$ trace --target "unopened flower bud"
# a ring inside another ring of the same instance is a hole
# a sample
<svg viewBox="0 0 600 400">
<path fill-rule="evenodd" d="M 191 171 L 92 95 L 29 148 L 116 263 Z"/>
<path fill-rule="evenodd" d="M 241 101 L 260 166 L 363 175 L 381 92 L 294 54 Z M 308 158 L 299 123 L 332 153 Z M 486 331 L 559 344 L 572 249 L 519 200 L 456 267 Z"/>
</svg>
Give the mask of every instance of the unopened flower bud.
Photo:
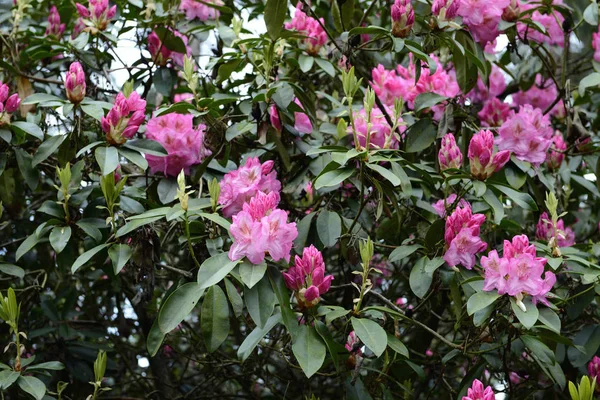
<svg viewBox="0 0 600 400">
<path fill-rule="evenodd" d="M 501 169 L 510 159 L 510 151 L 506 150 L 494 153 L 494 135 L 488 130 L 483 130 L 473 136 L 470 142 L 468 152 L 468 157 L 470 161 L 470 167 L 472 175 L 477 179 L 484 180 L 491 176 L 495 172 Z"/>
<path fill-rule="evenodd" d="M 447 133 L 442 139 L 441 147 L 438 156 L 439 164 L 442 171 L 450 168 L 459 169 L 462 164 L 462 154 L 459 148 L 456 143 L 453 133 Z"/>
<path fill-rule="evenodd" d="M 70 65 L 69 70 L 67 74 L 65 79 L 65 83 L 66 95 L 70 102 L 74 104 L 78 104 L 84 99 L 86 91 L 85 73 L 79 62 L 75 62 Z"/>
<path fill-rule="evenodd" d="M 404 38 L 408 36 L 413 26 L 415 17 L 414 16 L 414 10 L 410 0 L 395 0 L 395 1 L 391 8 L 392 28 L 392 34 L 397 37 Z"/>
</svg>

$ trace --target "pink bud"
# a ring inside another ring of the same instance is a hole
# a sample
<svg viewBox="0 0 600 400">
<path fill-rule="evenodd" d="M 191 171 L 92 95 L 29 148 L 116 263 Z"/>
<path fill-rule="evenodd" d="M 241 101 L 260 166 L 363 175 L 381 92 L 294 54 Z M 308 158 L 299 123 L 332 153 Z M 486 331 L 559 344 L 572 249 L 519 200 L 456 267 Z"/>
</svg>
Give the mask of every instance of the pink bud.
<svg viewBox="0 0 600 400">
<path fill-rule="evenodd" d="M 84 18 L 89 18 L 90 16 L 90 12 L 86 7 L 79 3 L 76 3 L 76 8 L 79 15 Z"/>
<path fill-rule="evenodd" d="M 588 375 L 589 375 L 591 379 L 596 378 L 600 378 L 600 359 L 598 356 L 594 356 L 593 358 L 588 365 Z"/>
<path fill-rule="evenodd" d="M 468 155 L 472 175 L 477 179 L 484 180 L 503 167 L 510 160 L 510 151 L 504 151 L 494 154 L 494 135 L 488 130 L 482 130 L 473 136 L 469 144 Z"/>
<path fill-rule="evenodd" d="M 397 37 L 404 38 L 408 36 L 414 23 L 414 10 L 410 0 L 395 0 L 395 1 L 391 8 L 392 26 L 392 34 Z"/>
<path fill-rule="evenodd" d="M 554 170 L 559 168 L 563 161 L 565 156 L 564 152 L 567 150 L 567 146 L 560 131 L 556 131 L 555 135 L 553 137 L 553 143 L 546 161 L 549 168 Z"/>
<path fill-rule="evenodd" d="M 6 102 L 6 110 L 8 113 L 12 113 L 16 111 L 19 108 L 21 100 L 16 92 L 14 94 L 10 96 Z"/>
<path fill-rule="evenodd" d="M 459 169 L 462 164 L 462 154 L 456 143 L 453 133 L 447 133 L 442 139 L 441 147 L 438 156 L 441 171 L 451 168 Z"/>
<path fill-rule="evenodd" d="M 75 62 L 70 65 L 69 70 L 66 76 L 65 81 L 66 96 L 73 104 L 77 104 L 81 102 L 84 98 L 86 93 L 86 89 L 85 74 L 82 67 L 79 62 Z"/>
<path fill-rule="evenodd" d="M 437 16 L 441 20 L 451 20 L 455 18 L 458 12 L 460 4 L 460 0 L 434 0 L 432 7 L 432 13 Z"/>
<path fill-rule="evenodd" d="M 0 103 L 4 103 L 8 97 L 9 89 L 8 85 L 4 84 L 3 85 L 0 81 Z"/>
<path fill-rule="evenodd" d="M 282 126 L 280 118 L 275 104 L 272 104 L 269 110 L 269 112 L 270 120 L 271 124 L 276 131 L 281 132 L 282 128 Z"/>
<path fill-rule="evenodd" d="M 502 19 L 508 22 L 512 22 L 517 21 L 519 17 L 521 12 L 520 8 L 520 4 L 519 0 L 511 0 L 509 4 L 504 10 L 502 15 Z"/>
</svg>

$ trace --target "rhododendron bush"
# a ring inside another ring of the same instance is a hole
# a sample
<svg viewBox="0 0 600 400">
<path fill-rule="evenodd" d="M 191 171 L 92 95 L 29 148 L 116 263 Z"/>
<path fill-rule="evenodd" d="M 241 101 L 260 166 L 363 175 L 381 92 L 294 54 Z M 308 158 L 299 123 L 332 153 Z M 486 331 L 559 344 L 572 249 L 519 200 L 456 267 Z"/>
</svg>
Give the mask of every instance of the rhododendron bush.
<svg viewBox="0 0 600 400">
<path fill-rule="evenodd" d="M 600 374 L 600 179 L 600 34 L 597 2 L 586 0 L 393 0 L 262 0 L 0 0 L 0 377 L 1 399 L 402 399 L 594 399 Z"/>
</svg>

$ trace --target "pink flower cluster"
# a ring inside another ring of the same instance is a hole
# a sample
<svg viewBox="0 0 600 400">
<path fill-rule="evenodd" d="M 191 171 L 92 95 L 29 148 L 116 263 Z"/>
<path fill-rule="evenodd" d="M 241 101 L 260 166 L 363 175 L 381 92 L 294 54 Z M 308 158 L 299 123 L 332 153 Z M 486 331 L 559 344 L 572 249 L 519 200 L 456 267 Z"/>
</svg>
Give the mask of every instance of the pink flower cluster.
<svg viewBox="0 0 600 400">
<path fill-rule="evenodd" d="M 444 170 L 452 168 L 455 169 L 459 169 L 462 164 L 463 157 L 459 147 L 456 143 L 454 135 L 451 133 L 447 133 L 442 139 L 441 145 L 440 149 L 438 153 L 438 159 L 440 167 L 440 170 L 444 171 Z"/>
<path fill-rule="evenodd" d="M 85 74 L 81 65 L 79 62 L 73 62 L 70 66 L 64 82 L 66 93 L 67 98 L 71 103 L 76 104 L 80 103 L 84 99 L 86 92 L 86 87 Z"/>
<path fill-rule="evenodd" d="M 569 227 L 565 228 L 563 219 L 557 220 L 556 230 L 555 230 L 551 220 L 547 213 L 543 212 L 540 217 L 536 227 L 536 235 L 538 239 L 549 241 L 554 237 L 559 247 L 568 247 L 575 244 L 575 232 Z"/>
<path fill-rule="evenodd" d="M 317 55 L 322 46 L 327 43 L 328 39 L 327 34 L 320 24 L 324 25 L 324 19 L 320 19 L 321 23 L 315 19 L 306 15 L 302 10 L 302 4 L 298 2 L 294 16 L 291 22 L 285 23 L 285 28 L 289 30 L 294 30 L 306 36 L 304 40 L 305 47 L 307 52 L 312 55 Z"/>
<path fill-rule="evenodd" d="M 598 32 L 594 32 L 592 35 L 592 47 L 594 50 L 594 60 L 599 63 L 600 63 L 600 29 Z"/>
<path fill-rule="evenodd" d="M 80 18 L 79 22 L 90 28 L 93 34 L 97 31 L 102 31 L 106 29 L 110 20 L 116 15 L 117 6 L 115 5 L 109 8 L 109 0 L 89 0 L 88 8 L 79 3 L 76 3 L 76 7 Z"/>
<path fill-rule="evenodd" d="M 121 91 L 117 96 L 114 104 L 107 116 L 102 118 L 101 123 L 102 128 L 106 135 L 107 141 L 111 144 L 122 144 L 133 137 L 138 130 L 140 126 L 145 120 L 145 115 L 146 101 L 142 99 L 137 92 L 133 92 L 126 98 Z"/>
<path fill-rule="evenodd" d="M 594 356 L 592 360 L 589 362 L 587 367 L 588 371 L 588 376 L 592 379 L 596 378 L 597 381 L 600 380 L 600 359 L 598 356 Z"/>
<path fill-rule="evenodd" d="M 519 306 L 524 309 L 522 301 L 524 295 L 530 295 L 534 304 L 538 301 L 548 305 L 546 295 L 552 288 L 556 280 L 555 274 L 546 270 L 543 280 L 544 269 L 547 259 L 536 256 L 536 250 L 534 245 L 530 244 L 526 235 L 516 235 L 511 241 L 505 240 L 504 245 L 503 257 L 501 259 L 496 250 L 492 250 L 488 255 L 481 258 L 481 264 L 485 272 L 483 291 L 497 290 L 500 295 L 506 294 L 515 297 Z"/>
<path fill-rule="evenodd" d="M 517 29 L 519 36 L 523 39 L 531 40 L 542 43 L 564 47 L 564 33 L 562 27 L 564 20 L 563 14 L 553 9 L 550 14 L 543 14 L 538 10 L 533 11 L 530 16 L 531 20 L 543 26 L 547 33 L 540 32 L 524 23 L 520 22 L 517 25 Z M 538 2 L 532 1 L 534 2 L 521 4 L 521 11 L 525 11 L 540 7 Z M 555 5 L 563 5 L 563 0 L 553 0 L 551 3 Z"/>
<path fill-rule="evenodd" d="M 457 16 L 460 5 L 460 0 L 434 0 L 431 9 L 433 14 L 437 16 L 441 20 L 452 20 Z"/>
<path fill-rule="evenodd" d="M 477 379 L 475 379 L 472 385 L 472 387 L 467 390 L 467 396 L 463 396 L 462 400 L 494 400 L 495 396 L 493 391 L 490 386 L 484 387 L 483 383 Z"/>
<path fill-rule="evenodd" d="M 309 308 L 314 306 L 319 303 L 321 296 L 328 291 L 334 278 L 332 274 L 325 276 L 325 266 L 321 252 L 312 245 L 304 248 L 302 258 L 296 255 L 294 266 L 290 267 L 287 272 L 283 272 L 285 283 L 288 289 L 295 291 L 298 304 L 303 308 Z"/>
<path fill-rule="evenodd" d="M 178 66 L 183 67 L 184 59 L 185 55 L 191 56 L 192 53 L 191 48 L 188 44 L 188 38 L 184 35 L 177 31 L 169 28 L 172 33 L 177 37 L 181 38 L 186 48 L 186 54 L 170 50 L 162 43 L 160 38 L 154 30 L 148 37 L 148 49 L 154 62 L 158 65 L 165 66 L 170 59 Z"/>
<path fill-rule="evenodd" d="M 48 20 L 48 24 L 44 35 L 48 36 L 53 35 L 55 38 L 60 39 L 65 31 L 65 23 L 61 24 L 61 19 L 56 6 L 52 5 L 49 13 Z"/>
<path fill-rule="evenodd" d="M 447 215 L 447 209 L 451 208 L 454 204 L 456 202 L 457 196 L 456 194 L 452 193 L 445 199 L 438 200 L 436 203 L 432 204 L 432 206 L 438 215 L 444 219 Z M 464 199 L 460 199 L 458 206 L 461 207 L 469 207 L 469 203 Z"/>
<path fill-rule="evenodd" d="M 554 170 L 558 169 L 562 163 L 565 157 L 565 152 L 567 149 L 567 145 L 563 138 L 563 136 L 561 132 L 557 130 L 553 137 L 553 142 L 549 153 L 546 162 L 549 169 Z"/>
<path fill-rule="evenodd" d="M 431 92 L 450 98 L 454 97 L 460 93 L 460 90 L 453 70 L 446 71 L 434 55 L 429 56 L 437 63 L 437 69 L 432 75 L 427 65 L 423 66 L 419 80 L 415 84 L 416 78 L 416 70 L 411 52 L 410 57 L 410 63 L 408 68 L 398 65 L 395 70 L 386 70 L 383 65 L 379 65 L 372 70 L 372 79 L 371 86 L 380 99 L 388 106 L 393 106 L 395 99 L 402 98 L 410 109 L 414 108 L 414 102 L 417 96 L 422 93 Z M 434 113 L 434 118 L 439 120 L 444 112 L 444 105 L 439 104 L 431 108 Z"/>
<path fill-rule="evenodd" d="M 478 114 L 482 126 L 489 127 L 496 127 L 500 126 L 507 120 L 510 115 L 511 110 L 508 104 L 495 97 L 486 101 L 482 109 Z"/>
<path fill-rule="evenodd" d="M 204 138 L 206 126 L 201 124 L 195 129 L 193 125 L 193 116 L 189 114 L 170 113 L 159 117 L 154 117 L 149 120 L 147 125 L 146 134 L 147 138 L 159 142 L 167 150 L 168 155 L 163 157 L 150 155 L 145 155 L 152 173 L 160 172 L 167 176 L 177 176 L 182 169 L 187 173 L 189 173 L 190 166 L 201 163 L 203 159 L 211 154 L 210 150 L 206 149 L 204 145 Z"/>
<path fill-rule="evenodd" d="M 237 169 L 226 174 L 220 183 L 220 193 L 219 202 L 223 207 L 223 216 L 230 217 L 239 212 L 243 209 L 243 205 L 260 192 L 267 194 L 273 192 L 278 193 L 281 189 L 281 183 L 276 179 L 277 173 L 273 169 L 274 161 L 267 161 L 263 164 L 255 157 L 251 157 L 246 160 L 245 165 Z"/>
<path fill-rule="evenodd" d="M 180 10 L 185 11 L 186 19 L 191 21 L 197 18 L 201 21 L 214 20 L 218 18 L 220 14 L 218 10 L 205 3 L 213 4 L 217 6 L 221 6 L 224 4 L 218 0 L 209 0 L 205 1 L 193 0 L 182 0 L 180 6 Z"/>
<path fill-rule="evenodd" d="M 294 112 L 294 118 L 295 120 L 294 129 L 298 131 L 301 135 L 308 134 L 312 133 L 313 127 L 309 117 L 306 113 L 302 112 Z M 270 121 L 272 126 L 280 133 L 282 129 L 282 125 L 276 105 L 272 104 L 269 110 Z M 298 105 L 302 109 L 304 109 L 298 98 L 294 99 L 294 103 Z"/>
<path fill-rule="evenodd" d="M 481 78 L 479 78 L 475 87 L 468 95 L 471 101 L 481 103 L 485 102 L 493 98 L 496 98 L 503 93 L 507 86 L 505 77 L 501 69 L 496 64 L 492 64 L 492 69 L 489 78 L 489 88 Z"/>
<path fill-rule="evenodd" d="M 395 1 L 391 8 L 392 30 L 393 35 L 400 38 L 404 38 L 408 36 L 412 28 L 415 19 L 414 14 L 414 10 L 412 6 L 411 0 L 395 0 Z"/>
<path fill-rule="evenodd" d="M 355 112 L 353 116 L 356 133 L 360 146 L 366 147 L 367 139 L 369 135 L 369 148 L 374 149 L 397 149 L 399 144 L 399 139 L 396 132 L 392 131 L 392 127 L 387 122 L 384 115 L 378 107 L 374 107 L 371 113 L 370 119 L 371 129 L 368 129 L 368 120 L 365 109 L 361 109 L 359 112 Z M 406 130 L 406 126 L 402 125 L 397 128 L 401 133 Z M 352 126 L 348 126 L 348 133 L 352 135 Z M 389 115 L 393 115 L 393 113 L 388 112 Z"/>
<path fill-rule="evenodd" d="M 470 163 L 471 174 L 477 179 L 484 180 L 491 176 L 495 172 L 499 171 L 510 159 L 510 151 L 506 150 L 497 152 L 494 151 L 494 136 L 492 132 L 488 130 L 482 130 L 474 135 L 469 143 L 468 156 Z"/>
<path fill-rule="evenodd" d="M 499 128 L 499 136 L 496 140 L 498 146 L 500 150 L 509 150 L 520 160 L 529 162 L 535 165 L 539 165 L 545 161 L 547 151 L 552 143 L 553 132 L 548 115 L 543 115 L 541 110 L 528 105 L 520 106 L 518 113 L 513 111 L 506 122 Z"/>
<path fill-rule="evenodd" d="M 233 216 L 230 231 L 234 241 L 229 251 L 229 257 L 232 261 L 242 259 L 245 255 L 252 264 L 261 264 L 267 254 L 275 261 L 283 259 L 288 263 L 293 242 L 298 234 L 295 222 L 287 223 L 287 212 L 276 208 L 280 199 L 278 191 L 266 194 L 260 191 L 247 203 L 243 203 L 243 210 Z"/>
<path fill-rule="evenodd" d="M 445 227 L 445 240 L 448 247 L 443 257 L 449 266 L 453 267 L 461 265 L 468 269 L 472 269 L 475 263 L 475 255 L 487 248 L 487 244 L 480 239 L 480 228 L 486 218 L 484 214 L 473 214 L 470 205 L 461 202 L 452 214 L 447 217 Z"/>
<path fill-rule="evenodd" d="M 3 84 L 0 80 L 0 126 L 4 125 L 9 124 L 12 114 L 13 113 L 18 110 L 21 100 L 18 94 L 14 93 L 9 96 L 9 88 L 7 84 Z"/>
<path fill-rule="evenodd" d="M 457 14 L 463 18 L 463 24 L 467 26 L 475 40 L 483 44 L 494 41 L 499 34 L 498 25 L 502 18 L 503 11 L 509 4 L 509 0 L 488 1 L 478 0 L 462 0 Z"/>
<path fill-rule="evenodd" d="M 541 74 L 537 74 L 535 84 L 525 92 L 521 91 L 513 94 L 513 105 L 520 106 L 528 104 L 535 108 L 539 108 L 540 110 L 544 110 L 552 104 L 558 96 L 558 92 L 554 83 L 551 79 L 544 80 Z M 562 100 L 553 107 L 550 113 L 558 117 L 564 116 L 565 110 Z"/>
</svg>

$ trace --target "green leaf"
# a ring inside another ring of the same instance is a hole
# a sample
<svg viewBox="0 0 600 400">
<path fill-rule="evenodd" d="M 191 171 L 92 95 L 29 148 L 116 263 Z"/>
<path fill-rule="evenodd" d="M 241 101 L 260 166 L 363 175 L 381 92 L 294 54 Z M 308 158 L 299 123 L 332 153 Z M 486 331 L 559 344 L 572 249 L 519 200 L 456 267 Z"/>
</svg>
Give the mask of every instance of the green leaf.
<svg viewBox="0 0 600 400">
<path fill-rule="evenodd" d="M 175 35 L 173 31 L 163 26 L 158 26 L 154 28 L 154 32 L 155 32 L 162 43 L 166 48 L 175 52 L 180 53 L 186 54 L 187 51 L 185 43 L 180 37 Z"/>
<path fill-rule="evenodd" d="M 408 131 L 406 141 L 406 152 L 409 153 L 419 152 L 428 148 L 433 144 L 437 136 L 437 131 L 433 122 L 429 119 L 421 119 L 414 124 Z"/>
<path fill-rule="evenodd" d="M 325 247 L 333 247 L 337 242 L 341 234 L 341 218 L 337 213 L 326 210 L 322 210 L 318 215 L 316 225 L 319 238 Z"/>
<path fill-rule="evenodd" d="M 354 174 L 354 172 L 357 170 L 353 168 L 346 168 L 342 169 L 338 169 L 327 172 L 317 178 L 315 182 L 315 189 L 320 189 L 324 187 L 329 187 L 336 186 L 340 184 Z"/>
<path fill-rule="evenodd" d="M 309 378 L 320 369 L 325 359 L 326 353 L 326 347 L 325 345 L 315 330 L 305 325 L 301 325 L 299 328 L 297 337 L 292 346 L 292 350 L 305 375 Z"/>
<path fill-rule="evenodd" d="M 57 253 L 61 253 L 67 245 L 69 240 L 71 236 L 71 228 L 68 226 L 55 226 L 52 230 L 49 236 L 49 240 L 51 245 L 56 252 Z"/>
<path fill-rule="evenodd" d="M 301 54 L 298 59 L 299 65 L 302 72 L 307 73 L 311 70 L 314 64 L 315 57 L 314 59 L 314 57 Z"/>
<path fill-rule="evenodd" d="M 102 107 L 96 104 L 82 104 L 81 107 L 84 113 L 97 120 L 97 121 L 101 121 L 104 116 L 104 111 Z"/>
<path fill-rule="evenodd" d="M 597 88 L 600 84 L 600 73 L 596 72 L 594 72 L 581 79 L 579 86 L 579 92 L 580 96 L 584 96 L 587 88 L 592 87 Z M 589 5 L 593 5 L 595 3 L 593 3 Z"/>
<path fill-rule="evenodd" d="M 32 396 L 37 400 L 42 400 L 46 392 L 46 388 L 43 382 L 37 378 L 30 376 L 20 376 L 17 381 L 18 384 L 21 389 Z"/>
<path fill-rule="evenodd" d="M 512 309 L 516 316 L 523 326 L 527 329 L 531 329 L 535 324 L 538 320 L 539 312 L 536 306 L 532 303 L 530 298 L 522 299 L 526 309 L 526 312 L 523 312 L 519 306 L 517 305 L 515 300 L 511 296 L 510 300 Z"/>
<path fill-rule="evenodd" d="M 251 288 L 257 283 L 261 280 L 265 273 L 267 268 L 266 262 L 256 265 L 252 264 L 251 262 L 246 259 L 242 263 L 239 267 L 239 271 L 242 282 L 249 288 Z"/>
<path fill-rule="evenodd" d="M 101 169 L 103 177 L 116 170 L 119 164 L 119 157 L 117 149 L 114 147 L 106 147 L 102 146 L 95 149 L 95 156 L 98 163 Z"/>
<path fill-rule="evenodd" d="M 165 333 L 161 332 L 158 324 L 158 319 L 159 318 L 155 319 L 147 337 L 146 344 L 148 352 L 151 357 L 155 356 L 160 348 L 165 338 Z"/>
<path fill-rule="evenodd" d="M 200 299 L 205 290 L 197 282 L 191 282 L 182 285 L 173 291 L 166 300 L 159 311 L 158 320 L 158 325 L 161 332 L 166 334 L 176 328 L 192 311 Z"/>
<path fill-rule="evenodd" d="M 46 103 L 64 103 L 66 101 L 54 95 L 49 94 L 45 93 L 34 93 L 25 98 L 21 103 L 23 105 L 43 104 Z"/>
<path fill-rule="evenodd" d="M 596 1 L 592 1 L 586 8 L 583 13 L 583 17 L 586 22 L 594 27 L 598 27 L 598 5 Z"/>
<path fill-rule="evenodd" d="M 548 308 L 544 308 L 539 311 L 539 315 L 538 320 L 550 329 L 560 335 L 561 325 L 561 321 L 559 317 L 552 309 Z"/>
<path fill-rule="evenodd" d="M 39 147 L 36 153 L 32 159 L 32 166 L 34 167 L 46 159 L 55 152 L 62 143 L 66 139 L 67 135 L 55 135 L 44 141 Z"/>
<path fill-rule="evenodd" d="M 284 324 L 293 339 L 296 336 L 298 327 L 298 321 L 296 315 L 292 310 L 290 304 L 290 293 L 285 285 L 282 273 L 276 267 L 271 267 L 269 270 L 268 275 L 270 282 L 279 304 Z"/>
<path fill-rule="evenodd" d="M 352 317 L 351 322 L 355 332 L 360 340 L 378 357 L 382 355 L 387 346 L 387 335 L 384 329 L 380 325 L 373 321 L 368 319 Z"/>
<path fill-rule="evenodd" d="M 247 359 L 261 340 L 271 331 L 275 325 L 281 323 L 282 317 L 280 313 L 276 313 L 269 318 L 263 328 L 257 326 L 244 340 L 238 349 L 237 355 L 243 362 Z"/>
<path fill-rule="evenodd" d="M 235 286 L 229 279 L 225 278 L 224 280 L 226 288 L 226 292 L 233 309 L 235 316 L 239 318 L 242 314 L 244 305 L 243 300 Z"/>
<path fill-rule="evenodd" d="M 312 212 L 302 218 L 296 225 L 298 233 L 298 235 L 294 241 L 293 247 L 298 254 L 301 254 L 306 244 L 311 225 L 312 220 L 316 214 Z"/>
<path fill-rule="evenodd" d="M 591 192 L 596 198 L 600 198 L 600 192 L 599 192 L 597 187 L 590 181 L 581 176 L 575 175 L 576 174 L 571 174 L 571 179 L 572 179 L 579 185 L 589 192 Z"/>
<path fill-rule="evenodd" d="M 12 264 L 2 263 L 0 265 L 0 272 L 4 273 L 5 274 L 17 277 L 22 279 L 24 276 L 24 271 L 22 268 Z"/>
<path fill-rule="evenodd" d="M 264 327 L 267 321 L 273 313 L 275 305 L 275 295 L 267 277 L 263 277 L 254 287 L 250 288 L 244 287 L 244 298 L 249 314 L 258 327 Z"/>
<path fill-rule="evenodd" d="M 288 1 L 286 0 L 267 0 L 266 3 L 264 13 L 264 18 L 267 31 L 272 40 L 275 40 L 279 38 L 286 17 Z"/>
<path fill-rule="evenodd" d="M 66 367 L 60 362 L 56 361 L 48 361 L 50 362 L 45 362 L 38 364 L 28 366 L 27 369 L 28 372 L 34 370 L 62 370 Z"/>
<path fill-rule="evenodd" d="M 4 370 L 0 371 L 0 390 L 5 390 L 9 388 L 20 376 L 20 373 L 12 370 Z"/>
<path fill-rule="evenodd" d="M 500 296 L 496 291 L 491 291 L 489 292 L 483 291 L 477 292 L 470 297 L 467 302 L 467 309 L 468 315 L 472 315 L 478 311 L 482 310 L 495 302 Z"/>
<path fill-rule="evenodd" d="M 389 262 L 396 262 L 400 261 L 409 256 L 422 247 L 421 245 L 414 244 L 416 245 L 411 245 L 399 246 L 391 252 L 388 258 Z"/>
<path fill-rule="evenodd" d="M 226 339 L 229 334 L 230 325 L 229 316 L 229 309 L 226 297 L 222 290 L 218 285 L 213 285 L 208 291 L 202 303 L 201 316 L 201 329 L 207 349 L 209 353 L 214 352 Z"/>
<path fill-rule="evenodd" d="M 177 76 L 174 70 L 170 68 L 164 67 L 160 67 L 153 73 L 153 82 L 157 92 L 165 96 L 170 96 L 173 89 L 177 82 Z"/>
<path fill-rule="evenodd" d="M 157 186 L 157 192 L 159 199 L 162 204 L 168 204 L 172 203 L 175 199 L 177 193 L 178 185 L 177 180 L 169 178 L 161 179 Z"/>
<path fill-rule="evenodd" d="M 17 262 L 21 257 L 32 249 L 48 232 L 52 228 L 44 226 L 40 232 L 37 231 L 25 239 L 17 249 L 15 258 Z"/>
<path fill-rule="evenodd" d="M 227 253 L 220 253 L 205 260 L 201 265 L 198 272 L 198 284 L 204 289 L 216 284 L 220 282 L 240 261 L 230 261 Z"/>
<path fill-rule="evenodd" d="M 402 183 L 399 177 L 398 177 L 391 171 L 378 164 L 367 164 L 368 167 L 373 170 L 377 172 L 383 177 L 389 181 L 394 186 L 398 186 Z"/>
<path fill-rule="evenodd" d="M 324 59 L 320 58 L 315 58 L 315 61 L 319 67 L 329 75 L 329 76 L 334 77 L 336 76 L 336 72 L 334 66 L 328 61 Z"/>
<path fill-rule="evenodd" d="M 407 358 L 409 358 L 409 352 L 407 348 L 398 338 L 393 335 L 389 333 L 387 333 L 387 343 L 389 347 L 397 353 Z"/>
<path fill-rule="evenodd" d="M 104 244 L 97 246 L 85 252 L 78 257 L 73 264 L 71 268 L 71 272 L 74 273 L 82 266 L 86 263 L 99 252 L 109 246 L 107 245 L 109 244 Z"/>
<path fill-rule="evenodd" d="M 100 242 L 102 239 L 102 234 L 98 227 L 97 227 L 95 222 L 94 222 L 84 218 L 78 221 L 77 221 L 76 225 L 80 227 L 86 234 L 93 238 L 96 242 Z"/>
<path fill-rule="evenodd" d="M 14 149 L 18 167 L 26 183 L 30 188 L 31 190 L 35 190 L 39 183 L 39 170 L 32 168 L 32 161 L 33 157 L 23 149 L 19 148 Z"/>
<path fill-rule="evenodd" d="M 410 272 L 409 281 L 410 288 L 417 297 L 423 298 L 429 289 L 432 282 L 432 274 L 427 273 L 425 269 L 427 257 L 423 257 L 417 261 Z"/>
<path fill-rule="evenodd" d="M 536 211 L 538 210 L 536 203 L 530 195 L 526 193 L 517 191 L 507 186 L 499 184 L 489 184 L 508 196 L 509 200 L 515 203 L 521 207 L 527 210 Z"/>
<path fill-rule="evenodd" d="M 159 216 L 136 219 L 132 220 L 120 228 L 119 228 L 117 232 L 116 237 L 121 237 L 139 228 L 140 227 L 156 221 L 160 219 L 164 218 L 164 214 Z"/>
<path fill-rule="evenodd" d="M 33 136 L 41 141 L 44 139 L 44 134 L 42 130 L 36 125 L 32 123 L 23 121 L 13 121 L 10 126 L 12 129 L 20 132 L 26 134 Z"/>
<path fill-rule="evenodd" d="M 119 273 L 127 263 L 131 257 L 133 253 L 131 248 L 126 244 L 116 244 L 111 246 L 108 250 L 108 254 L 112 262 L 113 268 L 115 275 Z"/>
<path fill-rule="evenodd" d="M 329 354 L 336 369 L 339 370 L 339 353 L 344 353 L 344 347 L 333 339 L 331 333 L 325 324 L 318 320 L 314 320 L 314 326 L 316 331 L 326 344 Z"/>
<path fill-rule="evenodd" d="M 496 195 L 488 188 L 483 195 L 483 199 L 491 206 L 494 212 L 494 222 L 497 226 L 501 223 L 504 217 L 504 207 Z"/>
<path fill-rule="evenodd" d="M 555 356 L 553 351 L 547 346 L 542 342 L 533 336 L 524 335 L 520 337 L 523 342 L 527 348 L 529 348 L 532 352 L 541 362 L 545 364 L 552 365 L 555 363 Z"/>
<path fill-rule="evenodd" d="M 414 102 L 414 111 L 417 112 L 427 108 L 429 108 L 443 101 L 447 100 L 447 97 L 439 95 L 439 94 L 431 92 L 425 92 L 427 93 L 422 93 L 417 96 Z"/>
<path fill-rule="evenodd" d="M 143 170 L 146 170 L 148 167 L 148 163 L 146 159 L 139 152 L 128 149 L 122 147 L 117 151 L 124 157 L 139 167 Z"/>
<path fill-rule="evenodd" d="M 160 143 L 156 141 L 147 139 L 137 139 L 133 140 L 128 140 L 123 146 L 130 149 L 146 154 L 156 156 L 164 156 L 168 154 L 168 153 Z"/>
</svg>

